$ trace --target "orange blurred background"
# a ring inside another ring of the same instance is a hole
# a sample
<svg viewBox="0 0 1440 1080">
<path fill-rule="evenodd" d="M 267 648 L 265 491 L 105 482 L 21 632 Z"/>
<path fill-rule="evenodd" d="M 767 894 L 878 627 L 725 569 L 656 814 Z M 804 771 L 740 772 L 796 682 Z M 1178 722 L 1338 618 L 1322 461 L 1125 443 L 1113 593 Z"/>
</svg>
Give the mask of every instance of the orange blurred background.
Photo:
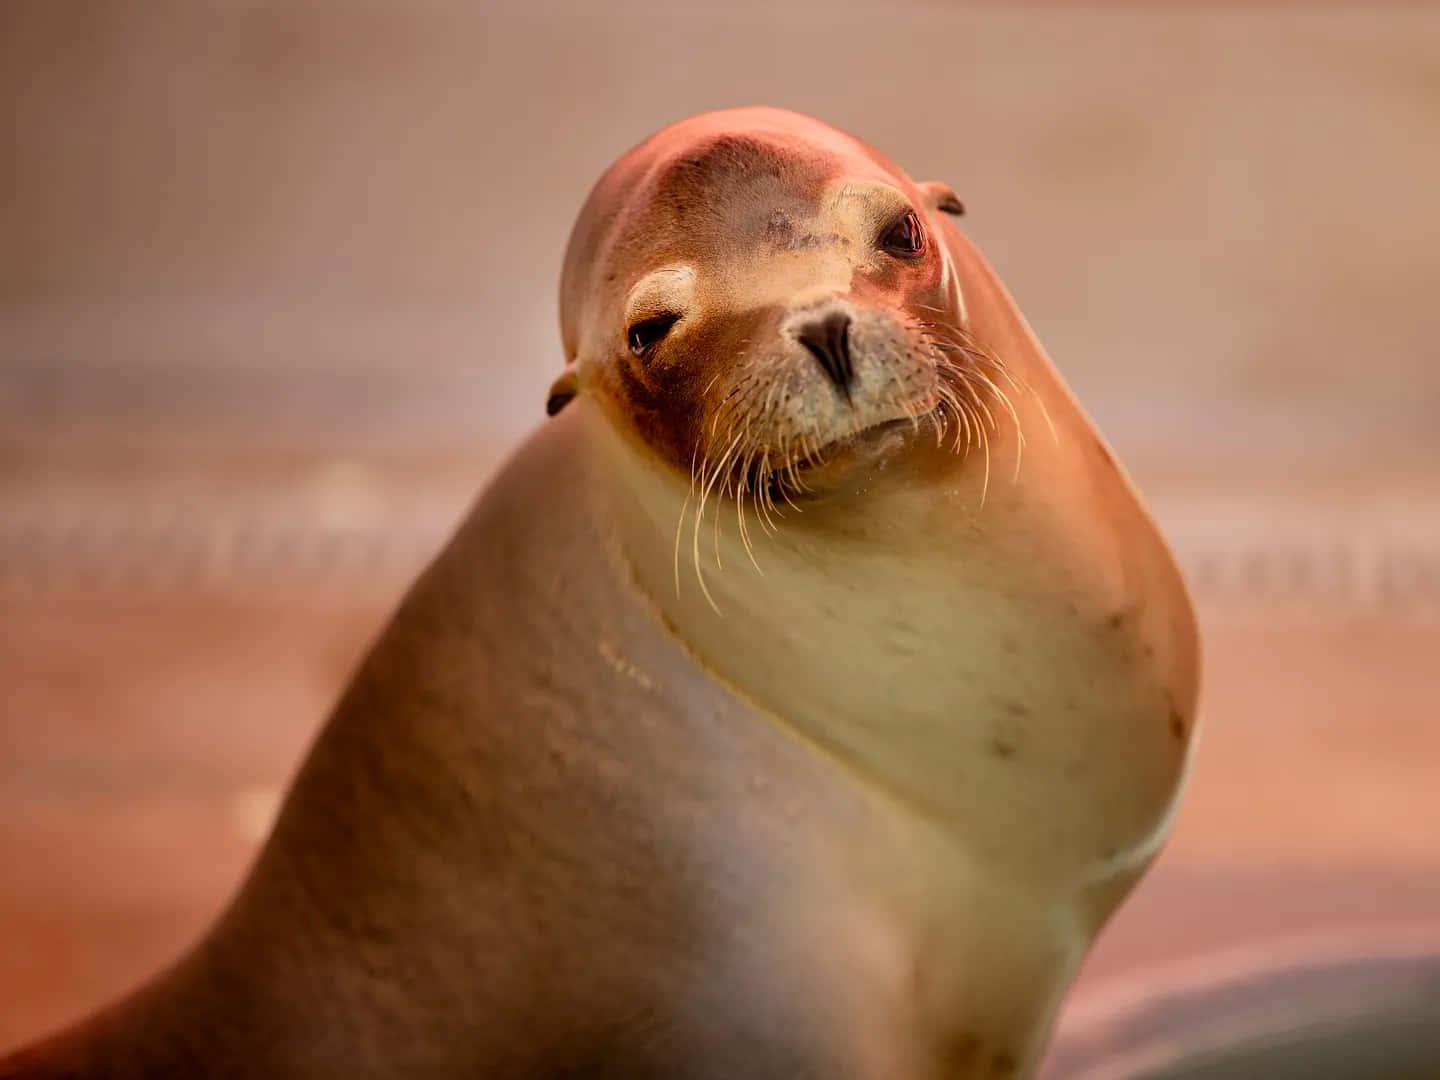
<svg viewBox="0 0 1440 1080">
<path fill-rule="evenodd" d="M 705 108 L 765 102 L 811 112 L 881 147 L 919 179 L 945 179 L 962 195 L 974 235 L 1150 500 L 1193 581 L 1207 639 L 1204 736 L 1176 835 L 1155 871 L 1107 930 L 1072 997 L 1061 1038 L 1093 1002 L 1216 955 L 1262 956 L 1301 934 L 1336 940 L 1382 928 L 1440 928 L 1440 231 L 1440 9 L 1417 4 L 819 2 L 656 0 L 468 4 L 453 0 L 159 0 L 144 4 L 11 3 L 0 6 L 0 1049 L 74 1017 L 168 960 L 206 925 L 245 870 L 290 773 L 366 642 L 504 454 L 538 423 L 560 356 L 554 300 L 563 243 L 588 187 L 615 156 L 659 126 Z"/>
</svg>

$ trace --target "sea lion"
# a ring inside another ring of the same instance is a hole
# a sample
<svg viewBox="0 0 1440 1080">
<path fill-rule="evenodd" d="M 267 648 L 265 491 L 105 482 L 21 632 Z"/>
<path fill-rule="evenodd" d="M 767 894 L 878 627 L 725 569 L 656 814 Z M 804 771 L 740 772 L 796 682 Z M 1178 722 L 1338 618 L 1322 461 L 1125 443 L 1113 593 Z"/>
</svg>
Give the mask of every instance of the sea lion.
<svg viewBox="0 0 1440 1080">
<path fill-rule="evenodd" d="M 1050 364 L 998 278 L 952 221 L 961 204 L 944 184 L 914 184 L 894 162 L 845 133 L 796 113 L 760 108 L 709 113 L 666 128 L 625 155 L 594 187 L 570 239 L 560 286 L 565 368 L 549 394 L 549 419 L 509 461 L 375 643 L 306 760 L 257 863 L 226 913 L 187 957 L 126 1000 L 0 1067 L 0 1077 L 333 1076 L 936 1078 L 1024 1076 L 1034 1069 L 1057 1003 L 1094 935 L 1155 854 L 1172 816 L 1194 729 L 1199 646 L 1187 593 L 1165 544 L 1126 477 Z"/>
</svg>

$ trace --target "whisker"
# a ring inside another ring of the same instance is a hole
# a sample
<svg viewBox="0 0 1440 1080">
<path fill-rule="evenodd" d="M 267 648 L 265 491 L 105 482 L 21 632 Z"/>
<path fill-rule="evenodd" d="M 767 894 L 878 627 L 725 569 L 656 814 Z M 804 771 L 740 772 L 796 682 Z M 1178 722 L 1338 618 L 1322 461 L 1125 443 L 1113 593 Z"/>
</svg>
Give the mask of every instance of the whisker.
<svg viewBox="0 0 1440 1080">
<path fill-rule="evenodd" d="M 701 491 L 698 503 L 692 535 L 692 557 L 699 586 L 708 603 L 717 615 L 721 614 L 704 578 L 699 553 L 699 532 L 703 522 L 704 513 L 709 497 L 729 455 L 733 450 L 741 436 L 737 433 L 726 453 L 709 473 L 707 478 L 702 471 Z M 719 564 L 718 539 L 717 542 L 717 569 L 722 569 Z"/>
<path fill-rule="evenodd" d="M 977 370 L 974 374 L 988 386 L 1002 404 L 1008 411 L 1014 423 L 1016 435 L 1016 449 L 1014 470 L 1012 483 L 1018 482 L 1023 452 L 1025 445 L 1025 438 L 1019 415 L 1013 404 L 1003 390 L 991 380 L 984 373 Z"/>
<path fill-rule="evenodd" d="M 738 530 L 742 543 L 743 548 L 751 564 L 759 575 L 763 577 L 764 573 L 756 560 L 744 514 L 745 496 L 749 486 L 748 482 L 750 461 L 748 457 L 742 467 L 741 474 L 745 481 L 737 489 L 737 516 Z"/>
<path fill-rule="evenodd" d="M 680 545 L 686 511 L 694 494 L 696 478 L 696 460 L 699 452 L 697 446 L 692 452 L 692 459 L 690 475 L 690 483 L 684 500 L 681 507 L 675 531 L 673 567 L 676 596 L 680 597 L 680 582 L 679 559 Z"/>
<path fill-rule="evenodd" d="M 743 432 L 738 432 L 732 440 L 725 453 L 716 464 L 713 477 L 710 485 L 702 490 L 702 508 L 716 482 L 719 481 L 731 455 L 743 436 Z M 716 512 L 713 528 L 713 546 L 718 573 L 723 571 L 719 542 L 720 513 Z M 722 494 L 726 488 L 722 486 L 721 490 Z M 728 486 L 728 477 L 724 483 Z"/>
</svg>

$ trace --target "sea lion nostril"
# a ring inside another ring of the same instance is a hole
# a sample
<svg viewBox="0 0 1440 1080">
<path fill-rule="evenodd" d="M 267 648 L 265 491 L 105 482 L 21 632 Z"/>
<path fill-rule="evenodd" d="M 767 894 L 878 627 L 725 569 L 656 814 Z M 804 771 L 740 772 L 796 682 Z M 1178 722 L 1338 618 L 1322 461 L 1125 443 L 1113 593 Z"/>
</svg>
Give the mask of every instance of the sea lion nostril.
<svg viewBox="0 0 1440 1080">
<path fill-rule="evenodd" d="M 796 339 L 813 354 L 836 387 L 845 393 L 848 399 L 850 384 L 853 378 L 853 368 L 849 344 L 850 316 L 842 312 L 832 312 L 804 324 L 796 333 Z"/>
</svg>

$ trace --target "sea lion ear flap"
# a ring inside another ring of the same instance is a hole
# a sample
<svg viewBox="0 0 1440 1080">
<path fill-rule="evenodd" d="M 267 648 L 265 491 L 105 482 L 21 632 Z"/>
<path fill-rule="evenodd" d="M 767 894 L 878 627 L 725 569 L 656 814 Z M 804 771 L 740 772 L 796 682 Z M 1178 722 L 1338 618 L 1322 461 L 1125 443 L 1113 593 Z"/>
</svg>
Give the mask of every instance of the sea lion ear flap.
<svg viewBox="0 0 1440 1080">
<path fill-rule="evenodd" d="M 927 203 L 932 209 L 955 216 L 963 215 L 964 211 L 963 203 L 949 186 L 937 181 L 920 183 L 918 186 Z"/>
<path fill-rule="evenodd" d="M 554 416 L 577 395 L 579 389 L 576 369 L 573 364 L 569 364 L 551 386 L 546 402 L 546 412 L 548 416 Z"/>
</svg>

